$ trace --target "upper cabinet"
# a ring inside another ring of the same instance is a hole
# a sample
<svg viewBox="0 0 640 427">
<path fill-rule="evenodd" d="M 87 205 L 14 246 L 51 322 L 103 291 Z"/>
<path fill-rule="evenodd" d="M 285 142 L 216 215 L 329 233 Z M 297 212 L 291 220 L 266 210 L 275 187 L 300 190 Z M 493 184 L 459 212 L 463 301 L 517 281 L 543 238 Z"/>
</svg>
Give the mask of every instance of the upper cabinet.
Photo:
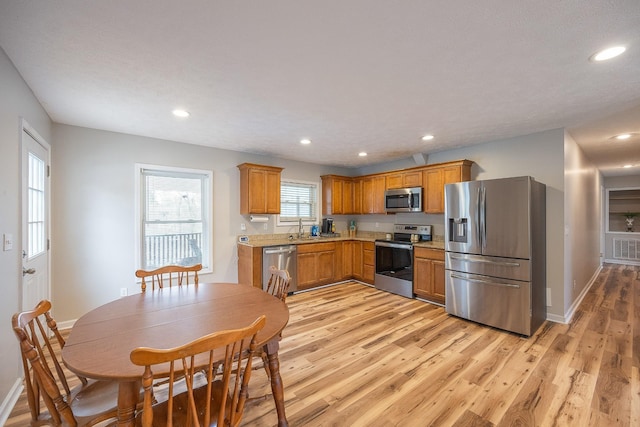
<svg viewBox="0 0 640 427">
<path fill-rule="evenodd" d="M 354 177 L 349 177 L 334 175 L 322 175 L 322 216 L 341 214 L 345 215 L 354 214 L 385 214 L 384 196 L 385 190 L 398 188 L 423 187 L 423 212 L 428 213 L 444 213 L 444 184 L 466 181 L 470 180 L 472 162 L 468 160 L 456 161 L 412 168 L 384 173 Z"/>
<path fill-rule="evenodd" d="M 353 178 L 334 175 L 326 175 L 321 177 L 322 181 L 322 215 L 350 214 L 354 214 L 354 185 Z"/>
<path fill-rule="evenodd" d="M 425 213 L 444 213 L 444 185 L 446 184 L 466 181 L 470 180 L 472 162 L 467 160 L 463 160 L 458 162 L 454 162 L 428 167 L 423 170 L 423 209 Z"/>
<path fill-rule="evenodd" d="M 244 163 L 237 166 L 240 171 L 240 213 L 244 215 L 253 214 L 280 214 L 280 179 L 282 168 L 255 164 L 248 163 Z"/>
<path fill-rule="evenodd" d="M 384 214 L 385 212 L 384 194 L 386 187 L 386 179 L 385 175 L 374 175 L 363 177 L 361 190 L 362 204 L 362 214 Z"/>
<path fill-rule="evenodd" d="M 386 174 L 386 189 L 410 188 L 411 187 L 421 187 L 423 184 L 423 174 L 422 170 L 411 170 L 407 171 L 400 171 Z"/>
</svg>

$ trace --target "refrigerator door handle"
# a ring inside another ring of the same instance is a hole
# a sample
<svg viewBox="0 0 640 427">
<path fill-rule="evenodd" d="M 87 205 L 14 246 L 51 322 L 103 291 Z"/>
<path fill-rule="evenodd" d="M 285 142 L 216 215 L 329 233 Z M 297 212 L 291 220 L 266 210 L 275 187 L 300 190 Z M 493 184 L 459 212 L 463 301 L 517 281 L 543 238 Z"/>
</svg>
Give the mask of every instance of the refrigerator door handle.
<svg viewBox="0 0 640 427">
<path fill-rule="evenodd" d="M 458 275 L 454 273 L 449 274 L 452 278 L 464 280 L 470 282 L 490 285 L 504 287 L 516 288 L 520 289 L 520 285 L 515 284 L 501 283 L 488 280 L 479 279 L 475 278 L 471 278 L 463 276 Z"/>
<path fill-rule="evenodd" d="M 468 262 L 478 263 L 482 263 L 496 265 L 512 267 L 519 267 L 521 263 L 515 262 L 503 262 L 495 261 L 480 259 L 472 259 L 464 257 L 459 256 L 451 255 L 451 258 L 456 260 Z"/>
<path fill-rule="evenodd" d="M 482 245 L 483 244 L 482 239 L 481 228 L 482 230 L 481 222 L 482 218 L 481 205 L 481 194 L 482 188 L 478 187 L 477 191 L 476 200 L 476 216 L 475 221 L 477 244 Z"/>
<path fill-rule="evenodd" d="M 480 215 L 480 226 L 481 232 L 482 248 L 486 248 L 487 244 L 486 227 L 486 190 L 484 186 L 482 186 L 480 192 L 480 209 L 479 207 Z"/>
</svg>

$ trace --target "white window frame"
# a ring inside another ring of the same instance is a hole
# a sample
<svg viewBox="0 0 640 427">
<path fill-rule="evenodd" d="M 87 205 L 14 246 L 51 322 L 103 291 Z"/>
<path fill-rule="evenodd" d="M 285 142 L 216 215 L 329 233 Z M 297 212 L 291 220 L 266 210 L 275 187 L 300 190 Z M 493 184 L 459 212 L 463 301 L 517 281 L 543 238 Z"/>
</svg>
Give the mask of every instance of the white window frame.
<svg viewBox="0 0 640 427">
<path fill-rule="evenodd" d="M 174 167 L 148 164 L 136 163 L 135 168 L 135 236 L 134 240 L 135 248 L 135 269 L 141 269 L 143 236 L 142 237 L 143 207 L 144 202 L 142 188 L 143 183 L 142 178 L 142 173 L 144 169 L 154 170 L 167 173 L 205 175 L 206 177 L 202 194 L 205 199 L 202 204 L 204 210 L 203 239 L 203 244 L 207 249 L 207 253 L 203 253 L 202 263 L 203 267 L 201 273 L 211 273 L 213 270 L 213 195 L 212 191 L 213 185 L 213 171 L 197 169 Z"/>
<path fill-rule="evenodd" d="M 311 225 L 318 224 L 320 220 L 320 206 L 319 202 L 320 192 L 320 183 L 317 181 L 306 181 L 293 179 L 289 179 L 281 178 L 281 198 L 282 196 L 282 186 L 288 183 L 293 184 L 301 184 L 313 186 L 315 187 L 315 219 L 313 220 L 303 218 L 303 225 Z M 278 226 L 288 226 L 297 225 L 299 222 L 299 216 L 291 220 L 285 220 L 281 218 L 281 215 L 277 215 L 276 224 Z"/>
</svg>

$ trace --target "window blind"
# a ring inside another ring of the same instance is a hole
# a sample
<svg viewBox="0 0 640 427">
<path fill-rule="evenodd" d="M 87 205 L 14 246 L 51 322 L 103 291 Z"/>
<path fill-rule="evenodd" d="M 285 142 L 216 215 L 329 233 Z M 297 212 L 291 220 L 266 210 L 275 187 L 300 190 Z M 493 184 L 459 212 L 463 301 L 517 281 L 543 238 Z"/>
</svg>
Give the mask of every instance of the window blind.
<svg viewBox="0 0 640 427">
<path fill-rule="evenodd" d="M 301 217 L 304 221 L 317 222 L 318 217 L 317 200 L 317 184 L 281 181 L 281 203 L 280 222 L 291 222 L 298 221 Z"/>
</svg>

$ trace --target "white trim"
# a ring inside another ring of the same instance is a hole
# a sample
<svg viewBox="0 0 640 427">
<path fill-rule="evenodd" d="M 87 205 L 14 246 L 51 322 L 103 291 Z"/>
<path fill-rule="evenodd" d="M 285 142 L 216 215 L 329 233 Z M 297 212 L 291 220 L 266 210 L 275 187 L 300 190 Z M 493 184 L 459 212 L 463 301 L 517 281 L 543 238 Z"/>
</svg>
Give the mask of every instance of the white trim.
<svg viewBox="0 0 640 427">
<path fill-rule="evenodd" d="M 33 139 L 45 149 L 47 153 L 46 165 L 48 169 L 47 182 L 46 180 L 47 190 L 47 223 L 46 227 L 47 233 L 46 239 L 47 239 L 46 259 L 47 267 L 47 299 L 52 300 L 51 282 L 52 271 L 51 262 L 53 249 L 51 230 L 52 230 L 51 223 L 52 189 L 51 180 L 51 146 L 27 121 L 24 117 L 20 117 L 20 180 L 19 184 L 20 222 L 20 251 L 26 250 L 23 246 L 25 229 L 23 231 L 23 216 L 25 213 L 25 200 L 23 200 L 23 163 L 22 159 L 24 144 L 23 136 L 25 132 L 30 135 Z M 19 307 L 23 307 L 23 287 L 24 283 L 22 274 L 20 275 L 19 282 Z M 22 270 L 22 257 L 20 271 Z"/>
<path fill-rule="evenodd" d="M 609 229 L 610 217 L 610 191 L 623 191 L 636 190 L 640 190 L 640 187 L 623 187 L 617 188 L 606 188 L 606 219 L 605 217 L 606 224 L 606 233 L 613 233 L 636 234 L 640 234 L 640 233 L 636 232 L 628 232 L 624 230 L 616 231 L 612 231 Z"/>
<path fill-rule="evenodd" d="M 629 265 L 640 266 L 640 262 L 633 261 L 629 260 L 613 259 L 605 259 L 605 262 L 608 263 L 623 265 Z"/>
<path fill-rule="evenodd" d="M 208 254 L 207 267 L 202 270 L 199 274 L 204 274 L 213 273 L 213 180 L 214 174 L 212 170 L 198 169 L 177 167 L 139 163 L 134 163 L 134 183 L 135 187 L 134 198 L 134 222 L 135 268 L 139 270 L 140 266 L 141 229 L 140 231 L 141 220 L 142 202 L 140 190 L 141 190 L 141 173 L 143 169 L 150 169 L 174 172 L 205 175 L 209 178 L 205 184 L 204 193 L 208 194 L 209 198 L 209 202 L 205 207 L 205 212 L 207 219 L 206 229 L 202 232 L 208 234 Z M 135 279 L 138 284 L 142 279 Z"/>
<path fill-rule="evenodd" d="M 24 387 L 23 384 L 23 377 L 17 378 L 0 406 L 0 425 L 4 426 L 8 419 L 13 409 L 21 394 Z"/>
<path fill-rule="evenodd" d="M 57 326 L 59 331 L 67 330 L 72 328 L 77 320 L 78 319 L 74 319 L 65 321 L 59 322 L 57 322 Z"/>
<path fill-rule="evenodd" d="M 322 190 L 319 181 L 309 181 L 293 179 L 281 178 L 281 187 L 283 182 L 287 182 L 295 184 L 297 183 L 301 184 L 314 185 L 316 189 L 316 198 L 315 202 L 316 210 L 316 216 L 317 222 L 305 220 L 301 221 L 303 225 L 319 225 L 321 219 L 321 215 L 320 194 Z M 276 216 L 276 226 L 290 226 L 297 225 L 299 221 L 281 221 L 279 213 Z"/>
<path fill-rule="evenodd" d="M 599 266 L 585 287 L 580 294 L 574 301 L 568 311 L 562 316 L 552 314 L 547 316 L 547 320 L 565 324 L 569 323 L 588 292 L 595 282 L 602 269 L 602 266 Z"/>
</svg>

